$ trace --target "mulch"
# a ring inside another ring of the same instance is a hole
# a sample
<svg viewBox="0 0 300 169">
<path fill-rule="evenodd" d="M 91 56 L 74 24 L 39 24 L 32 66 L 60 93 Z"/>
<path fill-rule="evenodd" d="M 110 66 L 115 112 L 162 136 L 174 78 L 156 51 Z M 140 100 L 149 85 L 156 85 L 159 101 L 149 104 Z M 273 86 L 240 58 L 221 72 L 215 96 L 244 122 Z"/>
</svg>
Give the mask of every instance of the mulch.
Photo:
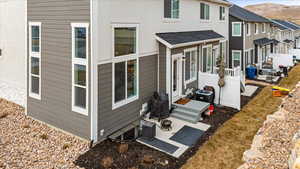
<svg viewBox="0 0 300 169">
<path fill-rule="evenodd" d="M 103 159 L 108 157 L 112 159 L 112 165 L 108 168 L 115 169 L 179 169 L 186 163 L 188 159 L 192 157 L 199 149 L 216 131 L 220 127 L 227 121 L 240 111 L 229 107 L 221 106 L 216 105 L 214 113 L 210 116 L 205 118 L 201 122 L 211 125 L 211 126 L 200 138 L 195 146 L 190 148 L 178 159 L 172 157 L 166 154 L 148 147 L 135 141 L 127 142 L 128 146 L 128 150 L 124 153 L 119 153 L 118 149 L 121 143 L 116 142 L 109 140 L 107 140 L 98 144 L 87 152 L 79 157 L 75 162 L 76 165 L 80 167 L 98 169 L 105 169 L 101 164 Z M 265 86 L 254 84 L 247 84 L 250 85 L 254 85 L 258 87 L 257 91 L 250 97 L 245 96 L 241 96 L 241 107 L 243 107 L 262 90 Z M 154 162 L 151 164 L 144 164 L 144 156 L 148 156 L 148 155 L 152 156 Z"/>
<path fill-rule="evenodd" d="M 98 144 L 87 152 L 79 157 L 75 162 L 76 165 L 80 167 L 100 169 L 105 168 L 101 165 L 102 159 L 109 157 L 113 160 L 112 165 L 108 168 L 115 169 L 172 169 L 176 169 L 180 168 L 185 164 L 187 160 L 191 157 L 198 151 L 199 147 L 209 139 L 222 124 L 234 116 L 239 111 L 235 109 L 227 107 L 221 106 L 216 106 L 214 114 L 209 117 L 205 117 L 202 122 L 211 125 L 211 126 L 201 137 L 195 146 L 189 149 L 178 159 L 172 157 L 166 154 L 148 147 L 135 141 L 127 142 L 128 146 L 128 151 L 122 154 L 118 152 L 118 148 L 121 143 L 116 142 L 107 140 Z M 144 156 L 148 156 L 148 155 L 152 156 L 155 161 L 151 164 L 143 164 Z"/>
</svg>

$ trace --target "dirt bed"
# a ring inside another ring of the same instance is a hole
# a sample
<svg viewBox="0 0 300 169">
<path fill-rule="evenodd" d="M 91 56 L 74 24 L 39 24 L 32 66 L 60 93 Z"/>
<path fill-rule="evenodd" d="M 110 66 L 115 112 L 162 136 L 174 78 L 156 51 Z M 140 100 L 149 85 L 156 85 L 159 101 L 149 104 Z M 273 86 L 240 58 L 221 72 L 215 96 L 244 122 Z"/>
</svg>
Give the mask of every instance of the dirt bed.
<svg viewBox="0 0 300 169">
<path fill-rule="evenodd" d="M 124 153 L 119 153 L 118 148 L 119 150 L 120 143 L 109 141 L 105 141 L 97 145 L 89 151 L 81 155 L 75 162 L 77 166 L 88 168 L 95 168 L 99 169 L 103 168 L 103 159 L 111 159 L 107 161 L 113 161 L 110 168 L 117 169 L 159 169 L 176 169 L 181 168 L 181 166 L 185 164 L 187 160 L 195 154 L 201 145 L 207 141 L 222 124 L 232 117 L 239 111 L 237 110 L 226 107 L 216 107 L 215 112 L 212 116 L 206 118 L 201 122 L 212 125 L 212 127 L 202 135 L 197 144 L 193 147 L 187 150 L 179 159 L 173 158 L 168 155 L 161 152 L 145 146 L 139 143 L 135 142 L 125 142 L 128 146 L 128 150 Z M 153 158 L 153 163 L 149 164 L 144 163 L 144 158 L 150 156 Z"/>
</svg>

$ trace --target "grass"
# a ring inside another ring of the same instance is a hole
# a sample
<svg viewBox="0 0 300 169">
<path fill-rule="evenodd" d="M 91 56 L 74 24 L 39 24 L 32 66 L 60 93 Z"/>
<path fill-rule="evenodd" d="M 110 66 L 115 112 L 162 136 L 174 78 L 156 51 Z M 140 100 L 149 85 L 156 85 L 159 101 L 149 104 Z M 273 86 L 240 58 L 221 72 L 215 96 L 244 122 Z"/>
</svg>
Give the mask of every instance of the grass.
<svg viewBox="0 0 300 169">
<path fill-rule="evenodd" d="M 265 120 L 267 115 L 271 114 L 277 110 L 281 102 L 281 98 L 272 97 L 271 88 L 270 86 L 266 87 L 238 113 L 234 117 L 228 121 L 221 127 L 215 133 L 203 146 L 199 148 L 198 152 L 190 159 L 187 162 L 182 168 L 187 169 L 233 169 L 237 168 L 243 164 L 242 157 L 244 151 L 250 148 L 254 136 Z M 280 82 L 279 86 L 291 89 L 300 81 L 300 64 L 299 66 L 294 67 L 289 74 L 289 77 L 285 78 Z"/>
</svg>

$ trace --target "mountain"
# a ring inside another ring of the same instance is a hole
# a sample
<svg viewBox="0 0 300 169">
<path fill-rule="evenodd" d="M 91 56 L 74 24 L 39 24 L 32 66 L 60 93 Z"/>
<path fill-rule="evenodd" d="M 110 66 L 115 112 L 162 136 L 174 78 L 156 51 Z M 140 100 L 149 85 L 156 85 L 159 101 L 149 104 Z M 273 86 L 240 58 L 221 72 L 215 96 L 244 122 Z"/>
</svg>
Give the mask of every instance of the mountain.
<svg viewBox="0 0 300 169">
<path fill-rule="evenodd" d="M 290 6 L 272 3 L 263 3 L 261 4 L 251 5 L 244 7 L 247 9 L 253 12 L 268 18 L 279 19 L 288 20 L 300 24 L 300 6 Z"/>
</svg>

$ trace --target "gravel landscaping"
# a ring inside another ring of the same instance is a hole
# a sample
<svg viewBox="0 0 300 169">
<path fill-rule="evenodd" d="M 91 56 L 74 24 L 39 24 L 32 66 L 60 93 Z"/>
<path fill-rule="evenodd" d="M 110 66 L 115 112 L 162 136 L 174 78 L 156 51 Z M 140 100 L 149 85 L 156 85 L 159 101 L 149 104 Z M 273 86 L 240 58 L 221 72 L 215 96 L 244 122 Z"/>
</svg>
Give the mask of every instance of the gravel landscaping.
<svg viewBox="0 0 300 169">
<path fill-rule="evenodd" d="M 46 125 L 31 119 L 25 116 L 23 108 L 17 105 L 0 98 L 0 169 L 19 169 L 21 168 L 26 169 L 67 168 L 65 169 L 74 168 L 80 168 L 73 163 L 78 157 L 81 154 L 87 151 L 89 144 L 87 142 L 51 128 Z"/>
<path fill-rule="evenodd" d="M 288 162 L 291 152 L 293 146 L 292 141 L 294 136 L 300 128 L 300 112 L 299 114 L 300 106 L 300 82 L 297 86 L 296 90 L 292 93 L 292 97 L 286 97 L 283 101 L 278 111 L 273 114 L 268 116 L 263 126 L 259 130 L 255 136 L 250 150 L 247 150 L 244 154 L 243 160 L 247 163 L 242 165 L 239 169 L 247 169 L 258 168 L 267 169 L 272 168 L 281 169 L 285 169 L 289 168 Z"/>
</svg>

